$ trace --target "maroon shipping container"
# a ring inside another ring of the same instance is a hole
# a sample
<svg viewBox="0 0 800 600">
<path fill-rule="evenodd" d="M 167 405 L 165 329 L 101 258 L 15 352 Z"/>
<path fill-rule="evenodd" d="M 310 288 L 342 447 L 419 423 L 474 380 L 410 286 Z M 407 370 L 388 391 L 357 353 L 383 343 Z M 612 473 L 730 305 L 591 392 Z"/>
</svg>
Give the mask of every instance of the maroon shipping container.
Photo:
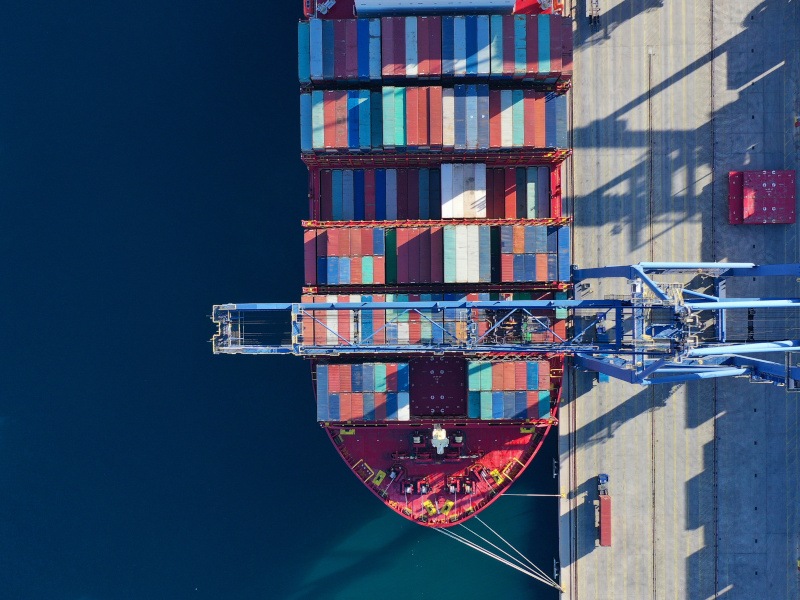
<svg viewBox="0 0 800 600">
<path fill-rule="evenodd" d="M 431 252 L 431 229 L 422 229 L 419 238 L 420 267 L 419 280 L 423 283 L 431 283 L 431 263 L 432 259 Z"/>
<path fill-rule="evenodd" d="M 419 169 L 409 169 L 407 179 L 407 218 L 413 220 L 419 219 Z"/>
<path fill-rule="evenodd" d="M 418 283 L 420 280 L 420 247 L 419 240 L 421 231 L 420 228 L 410 228 L 408 232 L 408 282 L 413 283 Z"/>
<path fill-rule="evenodd" d="M 419 127 L 418 118 L 418 93 L 421 88 L 415 87 L 405 87 L 406 97 L 406 104 L 405 108 L 406 112 L 405 118 L 406 122 L 406 146 L 418 146 L 418 131 Z"/>
<path fill-rule="evenodd" d="M 538 15 L 528 15 L 526 26 L 526 73 L 527 77 L 534 78 L 539 71 L 538 50 Z"/>
<path fill-rule="evenodd" d="M 443 283 L 444 279 L 443 241 L 443 231 L 442 227 L 432 227 L 430 231 L 430 261 L 431 273 L 430 278 L 432 283 Z"/>
<path fill-rule="evenodd" d="M 562 27 L 562 72 L 568 75 L 572 73 L 573 51 L 573 44 L 572 23 L 571 19 L 561 17 L 560 19 Z"/>
<path fill-rule="evenodd" d="M 317 259 L 316 238 L 316 230 L 305 230 L 303 233 L 304 247 L 304 281 L 306 285 L 311 285 L 316 284 L 316 263 Z"/>
<path fill-rule="evenodd" d="M 321 220 L 325 221 L 332 220 L 332 197 L 331 193 L 332 185 L 332 172 L 328 169 L 320 170 L 319 193 L 319 215 Z"/>
<path fill-rule="evenodd" d="M 562 56 L 563 52 L 562 43 L 562 28 L 559 22 L 558 23 L 559 17 L 550 15 L 550 73 L 560 73 L 562 69 Z"/>
<path fill-rule="evenodd" d="M 393 22 L 392 17 L 381 17 L 381 41 L 382 77 L 391 77 L 394 73 L 394 43 Z"/>
<path fill-rule="evenodd" d="M 356 19 L 345 19 L 346 27 L 346 47 L 345 74 L 348 79 L 358 79 L 358 32 L 357 27 L 358 23 Z"/>
<path fill-rule="evenodd" d="M 365 205 L 365 214 L 364 216 L 366 220 L 375 220 L 376 216 L 376 208 L 375 171 L 371 169 L 366 169 L 364 173 Z"/>
<path fill-rule="evenodd" d="M 397 281 L 403 283 L 408 282 L 409 270 L 409 228 L 398 228 L 396 231 L 397 257 Z"/>
<path fill-rule="evenodd" d="M 502 15 L 503 46 L 503 75 L 509 76 L 513 76 L 515 71 L 515 58 L 514 35 L 514 15 Z"/>
<path fill-rule="evenodd" d="M 728 198 L 729 204 L 729 223 L 734 224 L 743 224 L 743 189 L 744 173 L 740 171 L 731 171 L 729 174 L 729 186 L 728 184 L 729 194 Z"/>
<path fill-rule="evenodd" d="M 417 24 L 417 49 L 418 71 L 418 76 L 423 77 L 430 75 L 429 45 L 428 24 L 429 21 L 427 17 L 421 16 L 416 18 Z"/>
<path fill-rule="evenodd" d="M 442 110 L 443 98 L 442 87 L 438 86 L 432 86 L 428 88 L 429 98 L 428 104 L 429 108 L 429 145 L 433 148 L 441 147 L 443 143 L 443 121 Z"/>
<path fill-rule="evenodd" d="M 494 169 L 490 168 L 486 168 L 486 218 L 491 219 L 496 218 L 495 214 L 494 197 Z"/>
<path fill-rule="evenodd" d="M 408 184 L 407 180 L 408 176 L 408 169 L 397 169 L 397 216 L 398 220 L 408 220 L 408 200 L 407 196 Z"/>
<path fill-rule="evenodd" d="M 611 498 L 608 494 L 599 495 L 599 546 L 612 546 L 611 512 Z"/>
<path fill-rule="evenodd" d="M 346 76 L 346 57 L 347 37 L 346 35 L 347 21 L 343 19 L 334 19 L 334 32 L 335 48 L 340 49 L 334 55 L 334 77 L 337 79 L 344 79 Z"/>
<path fill-rule="evenodd" d="M 489 145 L 492 149 L 501 147 L 501 90 L 489 90 L 489 130 L 490 134 Z"/>
<path fill-rule="evenodd" d="M 393 17 L 394 23 L 394 76 L 405 76 L 406 74 L 405 28 L 405 17 Z"/>
<path fill-rule="evenodd" d="M 309 202 L 309 214 L 312 219 L 320 220 L 320 214 L 319 199 L 320 171 L 318 168 L 309 168 L 309 192 L 308 196 Z"/>
<path fill-rule="evenodd" d="M 441 42 L 441 17 L 437 16 L 427 17 L 428 23 L 428 30 L 429 42 L 428 46 L 429 68 L 429 73 L 436 76 L 441 75 L 442 71 Z"/>
</svg>

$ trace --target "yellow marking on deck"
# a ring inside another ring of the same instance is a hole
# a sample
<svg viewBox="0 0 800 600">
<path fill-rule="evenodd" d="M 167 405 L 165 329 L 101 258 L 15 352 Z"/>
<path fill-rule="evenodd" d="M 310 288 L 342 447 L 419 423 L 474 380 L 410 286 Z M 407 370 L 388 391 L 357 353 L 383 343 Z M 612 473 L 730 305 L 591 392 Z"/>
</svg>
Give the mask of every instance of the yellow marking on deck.
<svg viewBox="0 0 800 600">
<path fill-rule="evenodd" d="M 373 479 L 373 485 L 378 486 L 382 483 L 386 475 L 386 474 L 383 470 L 379 470 Z"/>
<path fill-rule="evenodd" d="M 356 431 L 354 428 L 349 428 L 347 429 L 340 429 L 339 431 L 339 435 L 355 435 Z"/>
</svg>

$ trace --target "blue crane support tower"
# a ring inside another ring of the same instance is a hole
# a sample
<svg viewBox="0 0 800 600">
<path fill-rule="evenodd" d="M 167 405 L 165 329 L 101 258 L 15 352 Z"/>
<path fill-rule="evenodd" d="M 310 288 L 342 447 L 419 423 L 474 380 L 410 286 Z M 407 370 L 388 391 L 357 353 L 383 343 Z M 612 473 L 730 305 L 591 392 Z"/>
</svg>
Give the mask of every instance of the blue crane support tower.
<svg viewBox="0 0 800 600">
<path fill-rule="evenodd" d="M 214 353 L 269 354 L 288 353 L 310 357 L 353 354 L 464 353 L 560 353 L 571 357 L 576 367 L 638 384 L 674 383 L 728 376 L 749 376 L 753 381 L 770 382 L 795 390 L 800 389 L 800 369 L 793 354 L 800 351 L 800 340 L 793 339 L 738 343 L 728 341 L 726 321 L 729 311 L 760 309 L 800 308 L 800 298 L 727 298 L 726 280 L 737 277 L 800 277 L 800 264 L 758 265 L 750 263 L 646 263 L 572 270 L 572 280 L 576 285 L 591 279 L 624 278 L 631 284 L 629 295 L 603 299 L 394 302 L 267 303 L 215 305 L 212 318 L 219 328 L 212 341 Z M 405 313 L 416 312 L 439 333 L 429 342 L 406 344 L 377 342 L 375 333 L 360 335 L 358 324 L 363 311 L 392 310 L 394 315 L 381 329 L 388 327 Z M 496 334 L 510 320 L 539 331 L 548 331 L 555 342 L 510 341 Z M 268 341 L 257 334 L 258 327 L 268 314 L 284 315 L 291 325 L 291 340 Z M 550 329 L 548 319 L 532 314 L 543 309 L 571 310 L 575 327 L 571 338 L 563 339 Z M 353 317 L 355 334 L 350 340 L 338 335 L 314 311 L 349 311 Z M 335 336 L 335 344 L 318 344 L 303 338 L 303 322 L 309 318 Z M 674 280 L 677 275 L 686 275 L 711 277 L 713 294 L 695 290 L 690 284 L 656 282 L 658 276 Z M 700 315 L 712 316 L 714 338 L 702 333 Z M 782 362 L 754 358 L 750 354 L 784 353 Z M 460 324 L 458 336 L 454 332 L 453 322 Z M 477 319 L 486 319 L 484 327 L 478 327 Z"/>
</svg>

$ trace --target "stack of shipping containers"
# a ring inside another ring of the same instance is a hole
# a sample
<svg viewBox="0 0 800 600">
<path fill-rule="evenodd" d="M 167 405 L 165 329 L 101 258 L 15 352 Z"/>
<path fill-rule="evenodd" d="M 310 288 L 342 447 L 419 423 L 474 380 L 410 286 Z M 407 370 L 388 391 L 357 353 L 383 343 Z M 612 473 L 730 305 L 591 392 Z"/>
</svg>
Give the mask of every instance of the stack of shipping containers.
<svg viewBox="0 0 800 600">
<path fill-rule="evenodd" d="M 393 14 L 377 18 L 311 19 L 299 23 L 301 150 L 309 171 L 309 220 L 304 223 L 305 301 L 427 301 L 464 299 L 484 300 L 562 297 L 570 281 L 570 221 L 561 203 L 561 163 L 568 154 L 566 93 L 572 77 L 572 21 L 559 15 L 508 14 L 400 16 Z M 318 420 L 409 420 L 408 364 L 400 363 L 324 364 L 317 365 Z M 330 346 L 358 340 L 407 345 L 441 343 L 448 334 L 458 339 L 466 335 L 454 310 L 397 316 L 391 310 L 362 312 L 358 318 L 344 311 L 317 311 L 315 322 L 303 321 L 303 339 Z M 500 364 L 468 363 L 468 417 L 478 419 L 549 417 L 549 372 L 543 360 Z M 563 319 L 552 326 L 557 335 L 566 336 Z"/>
</svg>

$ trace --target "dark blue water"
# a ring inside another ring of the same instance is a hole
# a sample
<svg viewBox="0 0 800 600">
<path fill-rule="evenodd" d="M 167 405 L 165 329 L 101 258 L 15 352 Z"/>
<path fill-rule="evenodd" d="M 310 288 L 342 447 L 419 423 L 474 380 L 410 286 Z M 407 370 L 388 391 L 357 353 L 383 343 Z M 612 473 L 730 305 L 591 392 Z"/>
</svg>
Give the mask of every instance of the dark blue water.
<svg viewBox="0 0 800 600">
<path fill-rule="evenodd" d="M 112 599 L 431 598 L 440 597 L 553 598 L 544 586 L 451 541 L 390 514 L 349 474 L 316 424 L 307 366 L 297 358 L 213 357 L 208 340 L 214 331 L 207 317 L 214 302 L 297 299 L 302 265 L 299 221 L 305 213 L 306 172 L 300 160 L 295 69 L 295 26 L 299 2 L 170 2 L 106 3 L 30 2 L 4 5 L 0 57 L 0 182 L 4 345 L 0 396 L 0 599 Z M 548 570 L 556 552 L 554 499 L 501 498 L 484 518 Z M 554 491 L 550 466 L 555 438 L 514 492 Z"/>
</svg>

